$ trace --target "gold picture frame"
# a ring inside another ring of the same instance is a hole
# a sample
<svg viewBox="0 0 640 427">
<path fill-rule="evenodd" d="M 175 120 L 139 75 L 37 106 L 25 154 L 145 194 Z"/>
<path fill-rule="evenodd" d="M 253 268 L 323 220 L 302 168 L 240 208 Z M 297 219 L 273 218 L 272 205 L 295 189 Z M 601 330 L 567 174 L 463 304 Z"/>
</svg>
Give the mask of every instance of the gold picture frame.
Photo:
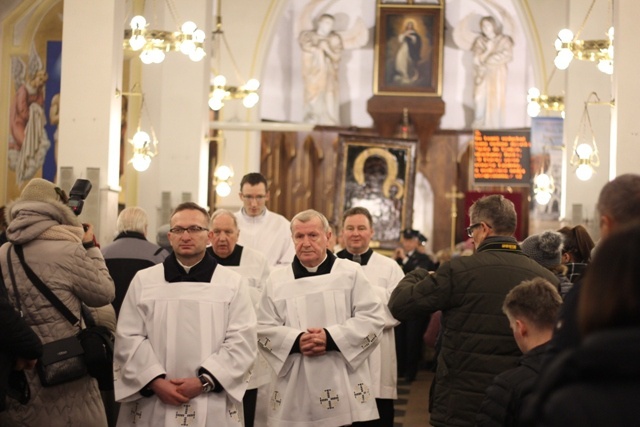
<svg viewBox="0 0 640 427">
<path fill-rule="evenodd" d="M 374 78 L 374 95 L 425 96 L 442 96 L 442 63 L 444 17 L 442 5 L 394 5 L 379 5 L 376 30 Z"/>
</svg>

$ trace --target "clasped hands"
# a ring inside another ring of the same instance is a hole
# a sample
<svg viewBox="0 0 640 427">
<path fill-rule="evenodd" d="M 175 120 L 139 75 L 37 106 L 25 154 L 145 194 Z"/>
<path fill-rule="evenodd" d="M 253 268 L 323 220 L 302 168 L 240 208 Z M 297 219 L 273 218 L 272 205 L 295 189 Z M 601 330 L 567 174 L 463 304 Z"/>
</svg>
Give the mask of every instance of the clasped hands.
<svg viewBox="0 0 640 427">
<path fill-rule="evenodd" d="M 301 353 L 305 356 L 313 357 L 326 354 L 327 338 L 325 330 L 322 328 L 308 328 L 306 332 L 301 335 L 299 343 Z"/>
<path fill-rule="evenodd" d="M 202 383 L 197 377 L 181 378 L 167 380 L 167 379 L 160 377 L 153 380 L 149 386 L 163 403 L 170 405 L 178 406 L 189 402 L 191 398 L 198 396 L 202 393 Z"/>
</svg>

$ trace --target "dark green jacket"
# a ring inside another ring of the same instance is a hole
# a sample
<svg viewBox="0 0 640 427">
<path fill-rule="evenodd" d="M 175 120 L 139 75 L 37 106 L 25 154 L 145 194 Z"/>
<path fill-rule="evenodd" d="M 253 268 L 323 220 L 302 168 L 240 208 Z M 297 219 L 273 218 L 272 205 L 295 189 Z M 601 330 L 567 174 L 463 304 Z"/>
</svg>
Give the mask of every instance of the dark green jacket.
<svg viewBox="0 0 640 427">
<path fill-rule="evenodd" d="M 400 320 L 421 318 L 438 310 L 442 310 L 441 331 L 441 345 L 432 397 L 431 422 L 433 426 L 473 426 L 486 389 L 495 376 L 508 369 L 515 367 L 521 354 L 512 335 L 507 318 L 502 312 L 501 307 L 507 293 L 522 281 L 541 276 L 557 286 L 558 280 L 555 275 L 523 254 L 514 238 L 503 236 L 494 236 L 486 239 L 472 256 L 455 258 L 442 264 L 434 274 L 430 275 L 426 270 L 420 269 L 408 274 L 399 284 L 391 295 L 389 307 L 394 317 Z"/>
</svg>

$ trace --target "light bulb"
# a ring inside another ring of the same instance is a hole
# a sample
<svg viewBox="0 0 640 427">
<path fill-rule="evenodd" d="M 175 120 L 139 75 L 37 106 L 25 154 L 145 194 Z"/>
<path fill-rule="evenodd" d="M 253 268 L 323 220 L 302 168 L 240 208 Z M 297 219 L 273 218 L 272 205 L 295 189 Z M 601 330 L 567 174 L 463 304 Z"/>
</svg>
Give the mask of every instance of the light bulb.
<svg viewBox="0 0 640 427">
<path fill-rule="evenodd" d="M 215 88 L 212 94 L 212 98 L 216 98 L 217 99 L 222 100 L 226 97 L 227 93 L 228 92 L 223 89 L 219 88 Z"/>
<path fill-rule="evenodd" d="M 131 160 L 132 165 L 134 169 L 140 172 L 144 172 L 145 171 L 149 168 L 151 161 L 151 157 L 147 155 L 138 153 L 134 154 L 133 158 Z"/>
<path fill-rule="evenodd" d="M 573 40 L 574 36 L 573 32 L 571 30 L 567 29 L 563 29 L 558 33 L 558 37 L 563 43 L 567 43 Z"/>
<path fill-rule="evenodd" d="M 216 194 L 221 197 L 228 197 L 231 192 L 231 186 L 226 182 L 221 182 L 216 185 Z"/>
<path fill-rule="evenodd" d="M 550 202 L 551 198 L 551 193 L 544 191 L 540 191 L 535 194 L 535 199 L 538 204 L 542 205 L 546 205 Z"/>
<path fill-rule="evenodd" d="M 252 92 L 243 98 L 243 105 L 247 108 L 251 108 L 255 106 L 259 100 L 259 96 L 256 92 Z"/>
<path fill-rule="evenodd" d="M 149 64 L 153 63 L 153 58 L 152 51 L 150 50 L 143 50 L 139 56 L 141 60 L 144 64 Z"/>
<path fill-rule="evenodd" d="M 225 76 L 220 74 L 214 77 L 213 82 L 214 86 L 221 86 L 221 87 L 225 86 L 227 81 Z"/>
<path fill-rule="evenodd" d="M 134 149 L 140 149 L 142 148 L 151 142 L 149 135 L 149 134 L 143 131 L 137 131 L 134 135 L 132 139 L 132 142 Z"/>
<path fill-rule="evenodd" d="M 203 59 L 203 58 L 206 54 L 203 48 L 199 47 L 197 47 L 193 52 L 189 54 L 189 57 L 192 61 L 197 62 Z"/>
<path fill-rule="evenodd" d="M 219 98 L 211 97 L 208 102 L 208 104 L 211 109 L 215 111 L 219 111 L 224 105 L 223 101 Z"/>
<path fill-rule="evenodd" d="M 577 167 L 576 172 L 576 174 L 577 178 L 583 181 L 587 181 L 588 180 L 592 177 L 593 173 L 593 168 L 588 164 L 581 164 Z"/>
<path fill-rule="evenodd" d="M 536 99 L 540 97 L 541 93 L 539 89 L 535 87 L 531 87 L 528 91 L 528 98 L 532 99 Z"/>
<path fill-rule="evenodd" d="M 230 167 L 229 167 L 225 165 L 222 165 L 217 167 L 214 173 L 215 177 L 222 181 L 226 181 L 227 180 L 233 176 L 233 172 Z"/>
<path fill-rule="evenodd" d="M 196 48 L 195 43 L 191 40 L 184 40 L 180 45 L 180 50 L 183 54 L 188 55 L 192 54 L 195 50 Z"/>
<path fill-rule="evenodd" d="M 597 66 L 600 71 L 604 73 L 609 75 L 613 74 L 613 62 L 609 60 L 600 60 Z"/>
<path fill-rule="evenodd" d="M 534 183 L 538 188 L 543 189 L 547 188 L 550 186 L 551 180 L 548 174 L 543 173 L 538 175 L 534 178 Z"/>
<path fill-rule="evenodd" d="M 183 23 L 181 27 L 181 31 L 186 34 L 193 34 L 196 29 L 197 29 L 197 25 L 193 22 L 191 21 L 187 21 Z"/>
<path fill-rule="evenodd" d="M 576 153 L 580 159 L 589 159 L 593 153 L 593 149 L 591 145 L 586 143 L 580 143 L 576 148 Z"/>
<path fill-rule="evenodd" d="M 528 103 L 527 108 L 527 114 L 531 117 L 536 117 L 540 114 L 541 110 L 541 106 L 536 102 L 532 101 Z"/>
<path fill-rule="evenodd" d="M 146 25 L 147 24 L 146 20 L 144 16 L 138 15 L 132 18 L 130 22 L 130 25 L 132 29 L 143 29 Z"/>
<path fill-rule="evenodd" d="M 143 35 L 137 34 L 138 35 L 134 35 L 129 39 L 129 43 L 131 47 L 134 51 L 140 50 L 147 43 Z"/>
<path fill-rule="evenodd" d="M 197 29 L 193 34 L 193 40 L 196 42 L 200 43 L 204 42 L 206 35 L 204 31 L 200 29 Z"/>
<path fill-rule="evenodd" d="M 244 86 L 247 91 L 257 91 L 260 85 L 259 81 L 257 79 L 251 78 L 253 79 L 248 80 Z"/>
<path fill-rule="evenodd" d="M 558 38 L 556 38 L 554 42 L 554 46 L 557 52 L 558 51 L 562 49 L 562 41 Z"/>
<path fill-rule="evenodd" d="M 607 32 L 607 35 L 610 40 L 613 40 L 614 38 L 614 28 L 613 26 L 609 28 Z"/>
<path fill-rule="evenodd" d="M 573 53 L 568 49 L 562 48 L 557 54 L 556 58 L 554 59 L 554 63 L 557 68 L 563 70 L 567 68 L 570 64 L 573 58 Z"/>
</svg>

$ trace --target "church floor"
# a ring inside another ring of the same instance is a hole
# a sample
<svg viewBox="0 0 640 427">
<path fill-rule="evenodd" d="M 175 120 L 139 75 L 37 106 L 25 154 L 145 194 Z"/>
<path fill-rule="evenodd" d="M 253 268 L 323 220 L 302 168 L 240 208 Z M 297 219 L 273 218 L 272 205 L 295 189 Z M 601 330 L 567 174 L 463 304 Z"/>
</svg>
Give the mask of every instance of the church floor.
<svg viewBox="0 0 640 427">
<path fill-rule="evenodd" d="M 395 402 L 395 412 L 394 427 L 424 427 L 429 426 L 429 415 L 428 408 L 429 390 L 434 374 L 433 372 L 423 369 L 418 371 L 416 378 L 412 383 L 408 383 L 400 378 L 398 382 L 398 398 Z"/>
</svg>

